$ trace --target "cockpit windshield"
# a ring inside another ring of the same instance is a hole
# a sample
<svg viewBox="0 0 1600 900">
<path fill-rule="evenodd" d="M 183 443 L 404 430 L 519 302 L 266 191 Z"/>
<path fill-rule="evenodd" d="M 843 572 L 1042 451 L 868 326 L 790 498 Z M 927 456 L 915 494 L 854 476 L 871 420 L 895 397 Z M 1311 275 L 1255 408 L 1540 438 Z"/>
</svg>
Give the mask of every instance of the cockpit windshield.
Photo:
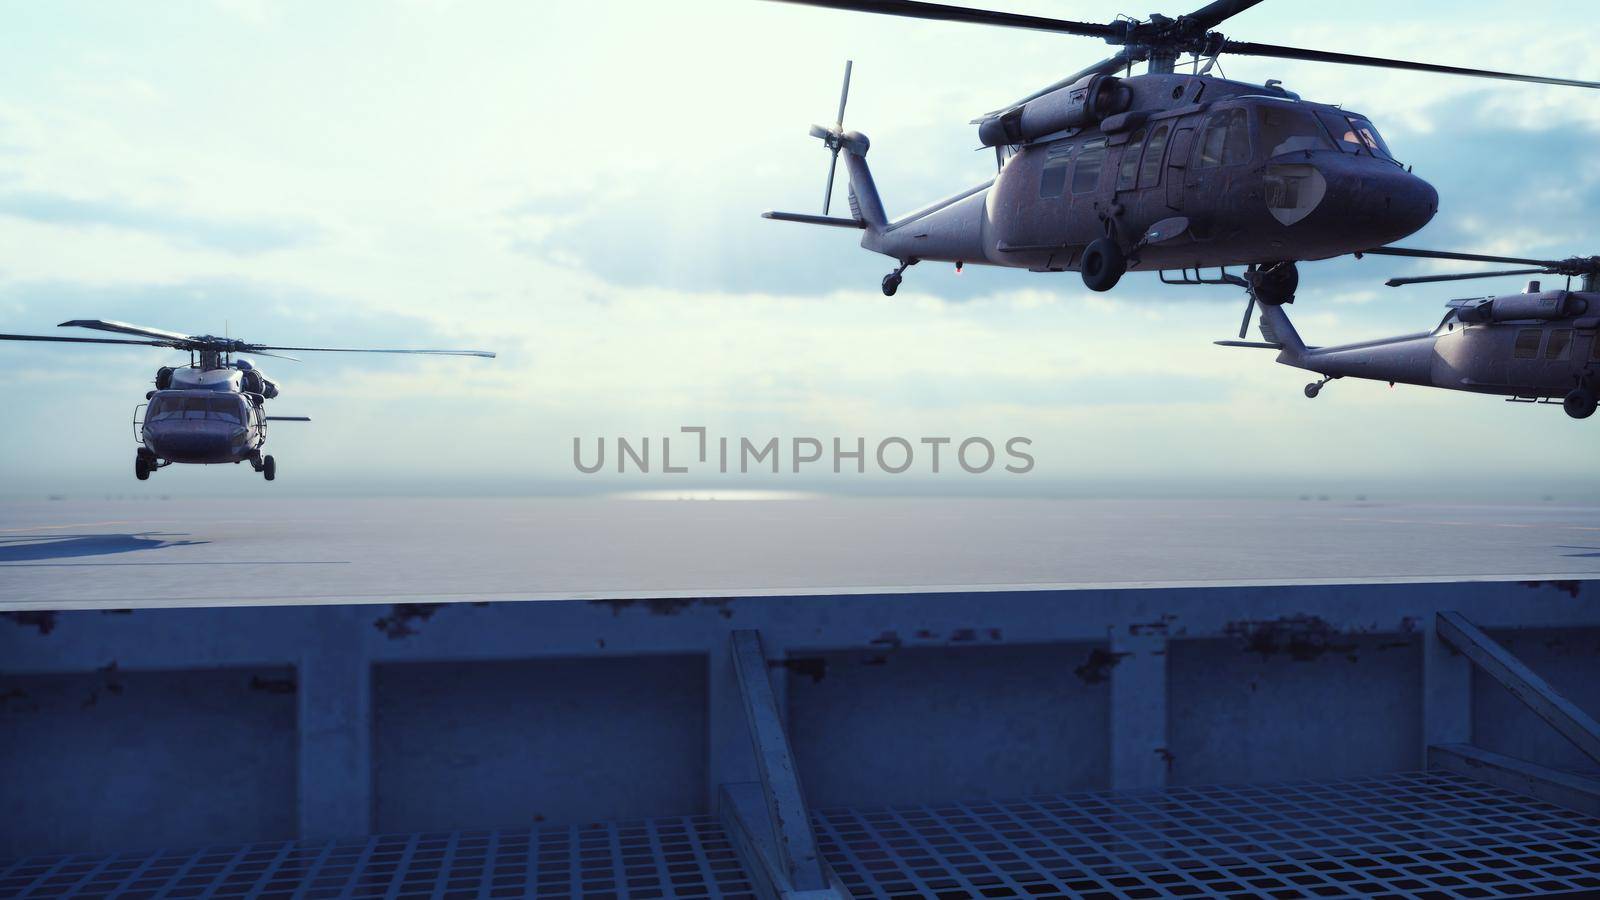
<svg viewBox="0 0 1600 900">
<path fill-rule="evenodd" d="M 219 421 L 239 425 L 245 424 L 245 411 L 242 398 L 231 394 L 212 396 L 186 396 L 178 395 L 158 396 L 152 399 L 146 412 L 146 421 L 174 420 L 178 419 Z"/>
<path fill-rule="evenodd" d="M 1340 148 L 1351 153 L 1366 153 L 1387 160 L 1394 159 L 1386 143 L 1370 120 L 1360 116 L 1347 114 L 1334 110 L 1321 110 L 1318 114 Z"/>
<path fill-rule="evenodd" d="M 1333 149 L 1333 144 L 1310 112 L 1305 109 L 1285 104 L 1263 103 L 1258 109 L 1258 138 L 1265 157 L 1270 158 L 1289 153 L 1300 151 Z"/>
</svg>

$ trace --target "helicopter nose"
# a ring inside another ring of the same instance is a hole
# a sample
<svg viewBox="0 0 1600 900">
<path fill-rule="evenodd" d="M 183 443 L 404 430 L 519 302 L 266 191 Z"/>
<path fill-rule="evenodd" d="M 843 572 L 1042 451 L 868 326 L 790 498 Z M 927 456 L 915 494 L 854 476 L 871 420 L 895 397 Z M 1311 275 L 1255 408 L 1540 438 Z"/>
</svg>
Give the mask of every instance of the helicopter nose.
<svg viewBox="0 0 1600 900">
<path fill-rule="evenodd" d="M 1397 165 L 1377 159 L 1363 159 L 1356 163 L 1339 167 L 1337 171 L 1326 173 L 1331 186 L 1330 195 L 1341 199 L 1329 210 L 1343 236 L 1363 249 L 1397 241 L 1418 231 L 1430 221 L 1437 211 L 1438 194 L 1431 184 Z"/>
<path fill-rule="evenodd" d="M 1365 214 L 1383 234 L 1382 242 L 1386 243 L 1402 239 L 1419 230 L 1429 222 L 1437 212 L 1438 194 L 1430 183 L 1395 166 L 1391 171 L 1365 174 L 1357 214 Z"/>
<path fill-rule="evenodd" d="M 230 456 L 233 443 L 231 430 L 224 428 L 200 427 L 190 424 L 186 427 L 169 426 L 152 428 L 148 436 L 151 448 L 158 456 L 180 462 L 217 461 Z"/>
</svg>

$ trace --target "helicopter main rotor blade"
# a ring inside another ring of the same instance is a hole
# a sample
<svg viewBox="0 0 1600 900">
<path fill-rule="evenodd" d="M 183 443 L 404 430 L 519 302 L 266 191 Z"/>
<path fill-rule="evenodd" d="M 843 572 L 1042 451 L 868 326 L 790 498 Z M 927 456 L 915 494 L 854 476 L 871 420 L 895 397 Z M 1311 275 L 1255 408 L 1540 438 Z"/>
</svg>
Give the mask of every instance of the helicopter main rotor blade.
<svg viewBox="0 0 1600 900">
<path fill-rule="evenodd" d="M 1554 268 L 1564 265 L 1565 261 L 1557 260 L 1548 260 L 1434 250 L 1388 246 L 1369 249 L 1356 255 L 1379 255 L 1400 257 L 1497 263 L 1517 265 L 1538 266 L 1545 268 Z"/>
<path fill-rule="evenodd" d="M 966 7 L 908 0 L 777 0 L 775 1 L 834 9 L 890 15 L 928 20 L 970 23 L 1070 34 L 1106 39 L 1121 35 L 1121 31 L 1105 24 L 1080 22 Z"/>
<path fill-rule="evenodd" d="M 52 336 L 5 334 L 0 334 L 0 340 L 39 342 L 55 342 L 97 344 L 130 345 L 151 346 L 167 348 L 173 348 L 173 344 L 165 341 L 156 341 L 117 339 L 110 339 Z"/>
<path fill-rule="evenodd" d="M 75 327 L 128 334 L 182 343 L 193 341 L 192 336 L 169 331 L 130 324 L 116 321 L 92 319 L 80 319 L 61 323 L 56 327 Z"/>
<path fill-rule="evenodd" d="M 301 362 L 302 360 L 296 357 L 283 354 L 267 352 L 263 350 L 246 351 L 255 356 L 264 356 L 292 361 Z"/>
<path fill-rule="evenodd" d="M 1208 30 L 1228 19 L 1251 8 L 1265 0 L 1217 0 L 1183 18 L 1192 23 L 1202 30 Z"/>
<path fill-rule="evenodd" d="M 237 352 L 260 354 L 268 350 L 280 350 L 310 352 L 335 352 L 401 354 L 496 358 L 496 353 L 488 351 L 470 350 L 400 349 L 340 348 L 310 347 L 293 347 L 249 344 L 241 346 Z"/>
<path fill-rule="evenodd" d="M 1533 83 L 1600 89 L 1600 82 L 1510 73 L 1489 70 L 1442 65 L 1276 45 L 1226 40 L 1221 44 L 1221 52 L 1239 55 L 1268 57 L 1458 75 Z"/>
<path fill-rule="evenodd" d="M 1549 268 L 1526 268 L 1483 272 L 1390 278 L 1385 282 L 1386 286 L 1395 287 L 1424 283 L 1455 281 L 1533 274 L 1553 274 Z"/>
</svg>

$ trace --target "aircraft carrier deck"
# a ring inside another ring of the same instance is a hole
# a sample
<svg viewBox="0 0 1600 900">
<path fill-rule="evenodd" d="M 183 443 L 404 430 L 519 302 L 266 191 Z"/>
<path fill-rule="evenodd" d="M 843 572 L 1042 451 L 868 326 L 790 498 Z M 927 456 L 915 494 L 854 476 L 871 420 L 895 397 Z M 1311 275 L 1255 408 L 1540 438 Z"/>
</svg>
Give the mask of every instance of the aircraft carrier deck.
<svg viewBox="0 0 1600 900">
<path fill-rule="evenodd" d="M 984 500 L 603 501 L 567 500 L 72 501 L 4 504 L 0 516 L 0 896 L 191 897 L 1493 897 L 1600 890 L 1600 508 L 1554 505 L 1486 506 L 1318 501 L 1200 503 Z"/>
</svg>

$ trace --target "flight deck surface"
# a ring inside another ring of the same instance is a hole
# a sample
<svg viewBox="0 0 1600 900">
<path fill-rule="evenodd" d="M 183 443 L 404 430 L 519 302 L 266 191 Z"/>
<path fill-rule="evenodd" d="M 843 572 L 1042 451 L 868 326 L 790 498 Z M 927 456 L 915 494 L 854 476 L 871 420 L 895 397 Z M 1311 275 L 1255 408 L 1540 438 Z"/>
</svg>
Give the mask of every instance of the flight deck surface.
<svg viewBox="0 0 1600 900">
<path fill-rule="evenodd" d="M 969 499 L 638 500 L 632 499 L 68 500 L 0 503 L 0 606 L 10 609 L 479 600 L 526 600 L 618 596 L 692 596 L 1056 587 L 1600 577 L 1600 508 L 1557 504 L 1477 505 L 1319 501 L 1176 501 Z"/>
</svg>

